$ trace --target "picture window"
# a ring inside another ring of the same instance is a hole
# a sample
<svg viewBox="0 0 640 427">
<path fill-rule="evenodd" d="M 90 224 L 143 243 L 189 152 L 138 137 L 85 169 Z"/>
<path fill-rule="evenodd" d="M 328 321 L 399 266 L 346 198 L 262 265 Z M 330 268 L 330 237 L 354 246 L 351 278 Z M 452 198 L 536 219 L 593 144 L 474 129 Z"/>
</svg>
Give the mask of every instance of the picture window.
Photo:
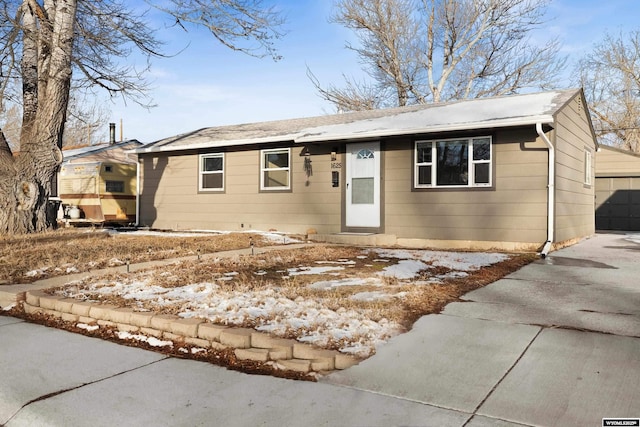
<svg viewBox="0 0 640 427">
<path fill-rule="evenodd" d="M 491 136 L 470 138 L 422 141 L 416 141 L 414 156 L 414 188 L 459 187 L 487 187 L 492 185 L 492 151 Z"/>
</svg>

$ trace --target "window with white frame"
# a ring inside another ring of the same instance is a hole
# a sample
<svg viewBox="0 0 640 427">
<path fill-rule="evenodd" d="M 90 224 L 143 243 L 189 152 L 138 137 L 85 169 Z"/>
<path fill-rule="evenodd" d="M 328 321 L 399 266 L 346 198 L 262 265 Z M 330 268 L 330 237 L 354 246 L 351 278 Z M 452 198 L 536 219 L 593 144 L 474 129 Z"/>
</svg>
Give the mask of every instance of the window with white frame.
<svg viewBox="0 0 640 427">
<path fill-rule="evenodd" d="M 591 185 L 592 183 L 592 153 L 589 149 L 585 149 L 584 164 L 584 184 L 587 185 Z"/>
<path fill-rule="evenodd" d="M 492 145 L 490 136 L 479 137 L 423 141 L 415 141 L 414 174 L 414 188 L 451 187 L 488 187 L 492 185 Z"/>
<path fill-rule="evenodd" d="M 284 148 L 282 149 L 271 149 L 261 150 L 261 190 L 290 190 L 290 148 Z"/>
<path fill-rule="evenodd" d="M 224 153 L 216 153 L 214 154 L 200 154 L 199 181 L 199 191 L 224 191 Z"/>
</svg>

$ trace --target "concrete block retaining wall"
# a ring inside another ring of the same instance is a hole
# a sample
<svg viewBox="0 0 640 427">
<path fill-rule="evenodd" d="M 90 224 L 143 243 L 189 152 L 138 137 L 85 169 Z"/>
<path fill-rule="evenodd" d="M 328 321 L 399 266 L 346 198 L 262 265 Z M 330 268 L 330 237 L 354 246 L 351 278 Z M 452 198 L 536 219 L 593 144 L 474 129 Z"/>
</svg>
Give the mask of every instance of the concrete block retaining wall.
<svg viewBox="0 0 640 427">
<path fill-rule="evenodd" d="M 24 311 L 28 314 L 42 313 L 56 317 L 66 321 L 114 327 L 121 331 L 146 335 L 205 348 L 222 349 L 233 348 L 237 359 L 265 362 L 274 361 L 281 368 L 301 372 L 321 372 L 345 369 L 358 363 L 358 359 L 337 351 L 321 349 L 292 340 L 272 337 L 252 329 L 231 327 L 212 324 L 202 319 L 190 318 L 181 318 L 175 315 L 157 314 L 146 312 L 136 312 L 129 308 L 121 308 L 107 304 L 94 304 L 67 298 L 50 295 L 43 291 L 27 291 L 23 303 Z"/>
</svg>

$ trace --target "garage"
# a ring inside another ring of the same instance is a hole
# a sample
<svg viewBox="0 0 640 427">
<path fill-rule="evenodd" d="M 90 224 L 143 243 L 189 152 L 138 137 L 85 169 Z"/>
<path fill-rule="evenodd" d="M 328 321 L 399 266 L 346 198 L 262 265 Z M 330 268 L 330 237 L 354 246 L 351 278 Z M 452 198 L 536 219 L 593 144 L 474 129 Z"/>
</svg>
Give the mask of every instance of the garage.
<svg viewBox="0 0 640 427">
<path fill-rule="evenodd" d="M 596 230 L 613 230 L 640 231 L 640 155 L 608 146 L 601 146 L 596 156 L 596 171 L 595 187 Z"/>
</svg>

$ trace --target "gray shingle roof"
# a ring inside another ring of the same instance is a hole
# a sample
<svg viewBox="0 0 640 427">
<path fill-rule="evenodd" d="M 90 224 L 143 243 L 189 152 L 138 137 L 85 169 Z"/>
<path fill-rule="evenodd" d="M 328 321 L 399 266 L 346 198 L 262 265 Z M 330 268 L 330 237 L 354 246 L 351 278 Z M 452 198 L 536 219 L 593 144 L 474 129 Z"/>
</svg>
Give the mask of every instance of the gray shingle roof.
<svg viewBox="0 0 640 427">
<path fill-rule="evenodd" d="M 139 153 L 196 149 L 274 142 L 316 142 L 366 138 L 471 129 L 482 129 L 533 124 L 538 123 L 553 124 L 555 113 L 581 90 L 578 89 L 536 93 L 431 104 L 293 119 L 205 128 L 188 133 L 170 137 L 148 144 L 135 151 Z"/>
</svg>

